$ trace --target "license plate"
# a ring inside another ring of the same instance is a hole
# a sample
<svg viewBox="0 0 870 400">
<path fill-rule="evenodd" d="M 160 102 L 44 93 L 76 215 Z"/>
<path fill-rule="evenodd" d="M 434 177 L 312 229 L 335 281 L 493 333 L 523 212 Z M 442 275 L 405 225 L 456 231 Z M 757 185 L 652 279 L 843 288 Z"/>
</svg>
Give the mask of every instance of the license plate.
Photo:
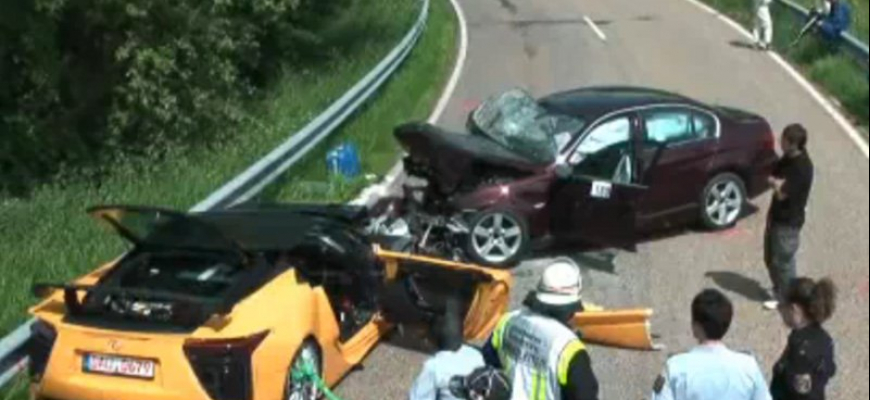
<svg viewBox="0 0 870 400">
<path fill-rule="evenodd" d="M 128 377 L 143 379 L 153 379 L 155 376 L 155 363 L 151 361 L 120 357 L 86 354 L 83 359 L 83 370 L 88 373 Z"/>
</svg>

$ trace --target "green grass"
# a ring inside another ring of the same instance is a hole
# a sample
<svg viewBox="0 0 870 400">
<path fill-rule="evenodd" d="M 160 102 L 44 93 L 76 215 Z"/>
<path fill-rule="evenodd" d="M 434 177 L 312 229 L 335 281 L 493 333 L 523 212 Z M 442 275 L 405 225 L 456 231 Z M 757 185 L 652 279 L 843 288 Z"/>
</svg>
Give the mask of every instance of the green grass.
<svg viewBox="0 0 870 400">
<path fill-rule="evenodd" d="M 444 0 L 434 0 L 432 4 L 429 26 L 406 66 L 385 87 L 381 95 L 365 109 L 363 113 L 339 132 L 323 142 L 308 156 L 286 173 L 259 196 L 262 201 L 281 201 L 330 202 L 351 200 L 367 182 L 362 178 L 350 182 L 330 177 L 326 169 L 325 156 L 327 150 L 343 142 L 355 143 L 360 152 L 364 174 L 382 176 L 398 161 L 399 148 L 393 137 L 393 128 L 402 123 L 414 120 L 426 120 L 439 96 L 449 74 L 444 73 L 453 65 L 456 41 L 456 22 L 448 2 Z"/>
<path fill-rule="evenodd" d="M 868 126 L 868 81 L 866 72 L 846 50 L 831 48 L 818 37 L 812 34 L 805 37 L 801 43 L 793 48 L 788 47 L 796 37 L 804 22 L 798 19 L 793 12 L 781 5 L 776 5 L 773 10 L 775 21 L 775 46 L 778 52 L 784 55 L 821 88 L 840 103 L 841 107 L 848 111 L 857 125 Z M 752 28 L 754 14 L 751 7 L 752 3 L 742 0 L 703 0 L 713 7 L 727 14 L 743 25 Z M 867 0 L 859 0 L 863 5 L 863 23 L 866 41 Z M 854 17 L 859 18 L 857 13 L 853 13 Z"/>
<path fill-rule="evenodd" d="M 62 282 L 78 276 L 125 251 L 126 245 L 106 230 L 100 228 L 83 213 L 86 207 L 98 204 L 141 204 L 183 209 L 188 209 L 268 152 L 309 121 L 356 82 L 391 50 L 416 19 L 420 3 L 415 0 L 359 0 L 331 27 L 333 40 L 339 41 L 341 50 L 330 62 L 286 74 L 269 97 L 254 107 L 248 126 L 231 133 L 225 141 L 210 148 L 183 153 L 178 151 L 159 162 L 130 162 L 116 167 L 112 175 L 98 185 L 85 181 L 41 187 L 27 200 L 0 199 L 0 302 L 5 305 L 0 313 L 0 332 L 8 332 L 26 319 L 26 307 L 36 301 L 29 294 L 29 285 L 35 281 Z M 366 156 L 366 168 L 371 171 L 384 171 L 395 159 L 396 149 L 383 133 L 391 122 L 426 116 L 435 103 L 450 69 L 455 51 L 455 23 L 446 0 L 433 0 L 429 25 L 417 48 L 397 75 L 379 92 L 379 98 L 340 132 L 340 138 L 361 138 L 370 133 L 378 139 L 360 141 L 372 156 Z M 0 394 L 0 400 L 26 400 L 23 380 L 15 388 Z M 312 157 L 301 165 L 314 172 L 327 144 L 319 147 Z M 346 198 L 351 192 L 347 191 L 333 199 Z"/>
<path fill-rule="evenodd" d="M 419 2 L 412 0 L 359 0 L 346 14 L 354 20 L 337 21 L 335 26 L 346 31 L 337 40 L 355 41 L 342 56 L 304 71 L 288 72 L 270 97 L 255 107 L 247 125 L 211 148 L 183 153 L 178 151 L 159 162 L 131 162 L 116 166 L 112 175 L 98 185 L 84 180 L 42 187 L 26 200 L 0 199 L 0 300 L 5 305 L 0 312 L 0 332 L 6 332 L 24 320 L 26 305 L 34 303 L 27 290 L 32 281 L 65 281 L 109 260 L 124 250 L 124 243 L 98 228 L 84 213 L 86 207 L 98 204 L 139 204 L 188 209 L 282 142 L 288 134 L 303 126 L 363 76 L 387 54 L 412 24 L 419 9 Z"/>
</svg>

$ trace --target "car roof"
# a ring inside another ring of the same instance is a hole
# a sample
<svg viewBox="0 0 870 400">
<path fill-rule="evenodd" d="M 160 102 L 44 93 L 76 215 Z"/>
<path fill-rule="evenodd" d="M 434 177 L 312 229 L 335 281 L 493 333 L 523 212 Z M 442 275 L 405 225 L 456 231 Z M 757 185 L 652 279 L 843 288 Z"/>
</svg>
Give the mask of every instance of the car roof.
<svg viewBox="0 0 870 400">
<path fill-rule="evenodd" d="M 710 110 L 709 106 L 680 94 L 651 88 L 624 86 L 603 86 L 578 89 L 556 93 L 540 99 L 541 105 L 552 111 L 577 117 L 582 117 L 590 121 L 596 120 L 608 114 L 622 110 L 641 107 L 669 104 L 674 104 L 697 107 Z"/>
</svg>

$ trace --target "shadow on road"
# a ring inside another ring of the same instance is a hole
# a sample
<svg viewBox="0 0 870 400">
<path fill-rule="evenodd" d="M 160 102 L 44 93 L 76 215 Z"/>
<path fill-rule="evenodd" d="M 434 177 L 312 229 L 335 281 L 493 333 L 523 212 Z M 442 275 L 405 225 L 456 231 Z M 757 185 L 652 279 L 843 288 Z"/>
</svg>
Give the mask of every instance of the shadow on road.
<svg viewBox="0 0 870 400">
<path fill-rule="evenodd" d="M 614 251 L 589 251 L 591 252 L 580 253 L 569 256 L 572 259 L 582 267 L 593 270 L 606 273 L 617 276 L 615 263 L 618 253 Z"/>
<path fill-rule="evenodd" d="M 765 301 L 769 299 L 765 289 L 758 281 L 733 272 L 726 272 L 708 272 L 705 276 L 713 280 L 716 285 L 727 291 L 735 293 L 755 302 Z"/>
<path fill-rule="evenodd" d="M 734 40 L 729 42 L 729 43 L 732 47 L 750 50 L 757 51 L 758 49 L 754 43 L 740 40 Z"/>
</svg>

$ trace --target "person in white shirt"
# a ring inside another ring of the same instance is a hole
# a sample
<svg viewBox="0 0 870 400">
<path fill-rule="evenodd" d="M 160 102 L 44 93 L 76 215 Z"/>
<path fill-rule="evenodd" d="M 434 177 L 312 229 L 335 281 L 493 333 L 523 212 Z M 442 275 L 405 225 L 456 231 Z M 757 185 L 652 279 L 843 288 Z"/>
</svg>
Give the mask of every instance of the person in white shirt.
<svg viewBox="0 0 870 400">
<path fill-rule="evenodd" d="M 486 366 L 483 355 L 478 349 L 465 345 L 463 339 L 462 316 L 458 314 L 458 306 L 450 301 L 446 314 L 443 318 L 439 318 L 433 326 L 436 330 L 436 341 L 440 351 L 427 361 L 409 393 L 409 400 L 466 400 L 457 398 L 451 391 L 451 383 L 458 377 L 467 377 L 480 368 Z"/>
<path fill-rule="evenodd" d="M 755 26 L 753 32 L 756 47 L 763 50 L 770 50 L 772 45 L 774 30 L 774 24 L 770 7 L 773 0 L 755 0 L 755 9 L 756 13 L 755 20 Z"/>
<path fill-rule="evenodd" d="M 767 383 L 756 359 L 750 355 L 730 350 L 722 341 L 730 328 L 733 317 L 733 305 L 724 294 L 715 290 L 706 290 L 696 297 L 692 305 L 693 332 L 700 345 L 687 353 L 675 356 L 668 360 L 665 370 L 656 380 L 651 398 L 655 400 L 768 400 L 772 399 Z"/>
</svg>

